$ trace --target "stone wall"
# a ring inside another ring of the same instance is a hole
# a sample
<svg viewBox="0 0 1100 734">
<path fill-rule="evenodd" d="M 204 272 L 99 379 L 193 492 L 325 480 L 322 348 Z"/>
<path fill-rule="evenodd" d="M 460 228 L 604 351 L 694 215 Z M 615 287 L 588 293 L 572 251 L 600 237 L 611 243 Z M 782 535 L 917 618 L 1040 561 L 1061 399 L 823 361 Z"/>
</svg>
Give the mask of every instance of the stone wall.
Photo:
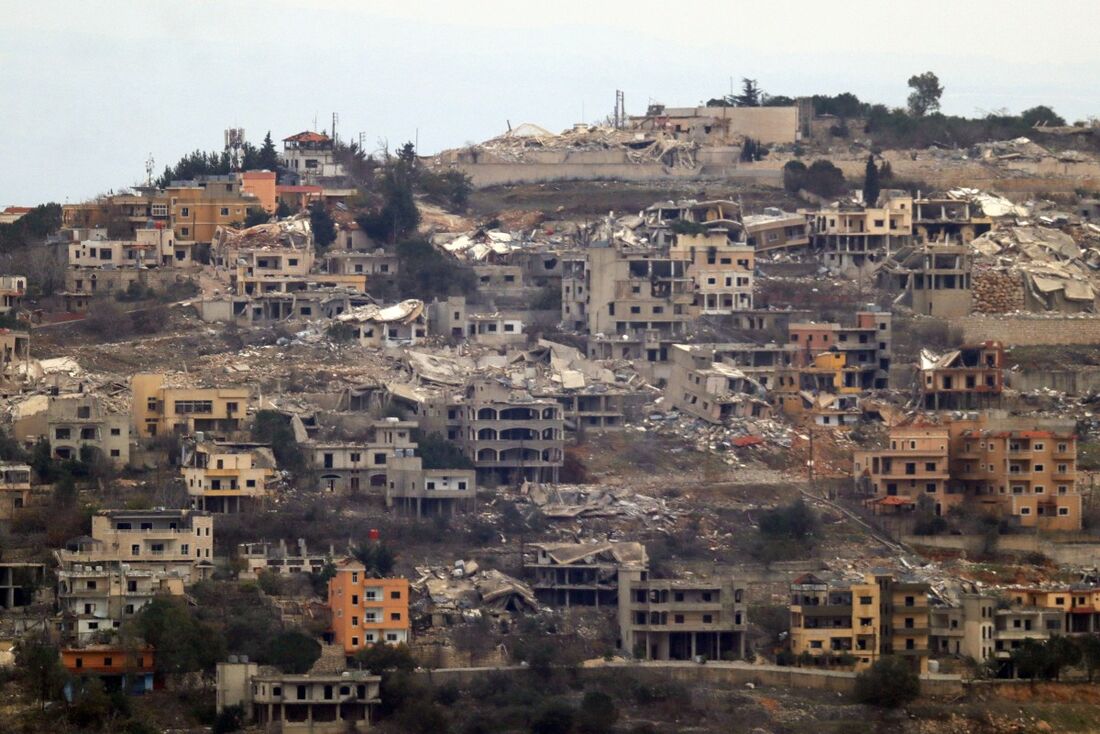
<svg viewBox="0 0 1100 734">
<path fill-rule="evenodd" d="M 989 340 L 997 340 L 1008 346 L 1100 344 L 1100 315 L 1070 315 L 1015 314 L 1011 315 L 974 315 L 945 320 L 952 326 L 962 329 L 964 341 L 979 342 Z"/>
</svg>

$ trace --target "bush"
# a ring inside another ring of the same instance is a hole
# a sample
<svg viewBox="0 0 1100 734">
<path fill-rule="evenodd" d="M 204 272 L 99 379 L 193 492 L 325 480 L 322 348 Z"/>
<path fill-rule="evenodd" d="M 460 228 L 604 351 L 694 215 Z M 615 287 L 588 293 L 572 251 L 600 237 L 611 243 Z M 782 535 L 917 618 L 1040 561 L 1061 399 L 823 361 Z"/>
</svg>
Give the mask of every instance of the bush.
<svg viewBox="0 0 1100 734">
<path fill-rule="evenodd" d="M 619 716 L 619 712 L 610 696 L 600 691 L 587 691 L 583 697 L 579 711 L 576 718 L 577 727 L 581 734 L 602 734 L 611 731 Z"/>
<path fill-rule="evenodd" d="M 573 727 L 574 717 L 574 710 L 562 701 L 551 701 L 540 708 L 533 718 L 531 725 L 531 734 L 569 734 Z"/>
<path fill-rule="evenodd" d="M 350 342 L 355 339 L 357 329 L 352 325 L 344 322 L 334 321 L 328 325 L 325 332 L 327 337 L 335 342 Z"/>
<path fill-rule="evenodd" d="M 474 464 L 458 445 L 446 439 L 438 432 L 434 432 L 426 436 L 414 437 L 418 442 L 418 449 L 424 469 L 474 469 Z"/>
<path fill-rule="evenodd" d="M 858 674 L 855 683 L 855 696 L 858 702 L 885 708 L 898 708 L 916 699 L 920 693 L 920 680 L 907 661 L 895 656 L 887 656 L 876 661 L 869 669 Z"/>
</svg>

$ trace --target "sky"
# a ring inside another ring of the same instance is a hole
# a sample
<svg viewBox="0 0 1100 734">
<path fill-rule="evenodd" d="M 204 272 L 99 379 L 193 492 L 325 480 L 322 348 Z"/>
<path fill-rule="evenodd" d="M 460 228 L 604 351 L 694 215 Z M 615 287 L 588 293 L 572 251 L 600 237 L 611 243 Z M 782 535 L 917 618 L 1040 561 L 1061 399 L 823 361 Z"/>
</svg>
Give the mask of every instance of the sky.
<svg viewBox="0 0 1100 734">
<path fill-rule="evenodd" d="M 1069 121 L 1100 114 L 1100 46 L 1093 37 L 1100 24 L 1100 3 L 1095 0 L 925 0 L 919 4 L 856 0 L 779 0 L 577 1 L 477 0 L 470 2 L 339 0 L 189 0 L 185 2 L 0 0 L 0 206 L 79 201 L 144 181 L 147 158 L 154 158 L 156 175 L 191 149 L 221 149 L 225 127 L 243 127 L 257 145 L 269 129 L 276 140 L 306 129 L 331 129 L 331 113 L 338 112 L 337 134 L 346 139 L 363 138 L 369 150 L 417 139 L 422 155 L 493 137 L 524 121 L 559 131 L 579 121 L 597 122 L 612 112 L 616 89 L 624 90 L 627 113 L 642 113 L 650 101 L 685 107 L 725 93 L 743 77 L 755 78 L 764 92 L 793 96 L 851 91 L 864 100 L 902 107 L 910 75 L 932 69 L 944 84 L 943 112 L 967 116 L 1048 104 Z"/>
</svg>

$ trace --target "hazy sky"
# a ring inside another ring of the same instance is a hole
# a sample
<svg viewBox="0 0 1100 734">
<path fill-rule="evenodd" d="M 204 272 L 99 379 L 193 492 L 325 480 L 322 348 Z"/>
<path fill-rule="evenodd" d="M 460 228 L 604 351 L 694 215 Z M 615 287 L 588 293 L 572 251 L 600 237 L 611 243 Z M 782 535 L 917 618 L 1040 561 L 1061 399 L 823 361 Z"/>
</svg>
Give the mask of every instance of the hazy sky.
<svg viewBox="0 0 1100 734">
<path fill-rule="evenodd" d="M 1070 121 L 1100 113 L 1100 47 L 1094 39 L 1100 24 L 1100 3 L 1095 0 L 926 0 L 915 2 L 788 0 L 558 1 L 374 2 L 367 0 L 232 0 L 175 2 L 108 0 L 59 2 L 0 0 L 0 205 L 76 200 L 140 182 L 150 153 L 159 171 L 189 150 L 221 148 L 224 127 L 241 126 L 256 144 L 270 128 L 276 140 L 308 128 L 330 128 L 332 111 L 340 113 L 338 133 L 396 146 L 418 134 L 422 154 L 485 139 L 525 120 L 558 131 L 579 120 L 594 121 L 612 112 L 615 89 L 624 89 L 628 114 L 642 112 L 650 100 L 686 106 L 728 91 L 730 78 L 753 77 L 769 93 L 791 95 L 851 91 L 867 100 L 902 106 L 911 74 L 933 69 L 945 87 L 944 112 L 968 115 L 1003 108 L 1013 111 L 1048 103 Z"/>
</svg>

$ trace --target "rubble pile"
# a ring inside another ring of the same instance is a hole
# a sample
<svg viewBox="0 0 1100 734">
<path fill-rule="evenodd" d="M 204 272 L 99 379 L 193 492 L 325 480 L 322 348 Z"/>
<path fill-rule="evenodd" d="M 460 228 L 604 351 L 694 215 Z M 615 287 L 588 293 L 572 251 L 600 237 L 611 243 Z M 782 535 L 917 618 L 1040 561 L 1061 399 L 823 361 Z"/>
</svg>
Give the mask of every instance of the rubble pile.
<svg viewBox="0 0 1100 734">
<path fill-rule="evenodd" d="M 559 134 L 555 134 L 537 125 L 524 123 L 497 137 L 474 146 L 475 151 L 491 152 L 497 159 L 520 162 L 530 159 L 530 153 L 542 151 L 585 151 L 618 150 L 623 152 L 627 160 L 634 163 L 659 163 L 670 167 L 694 169 L 698 166 L 696 155 L 699 143 L 679 140 L 669 133 L 628 131 L 607 126 L 579 124 Z"/>
</svg>

